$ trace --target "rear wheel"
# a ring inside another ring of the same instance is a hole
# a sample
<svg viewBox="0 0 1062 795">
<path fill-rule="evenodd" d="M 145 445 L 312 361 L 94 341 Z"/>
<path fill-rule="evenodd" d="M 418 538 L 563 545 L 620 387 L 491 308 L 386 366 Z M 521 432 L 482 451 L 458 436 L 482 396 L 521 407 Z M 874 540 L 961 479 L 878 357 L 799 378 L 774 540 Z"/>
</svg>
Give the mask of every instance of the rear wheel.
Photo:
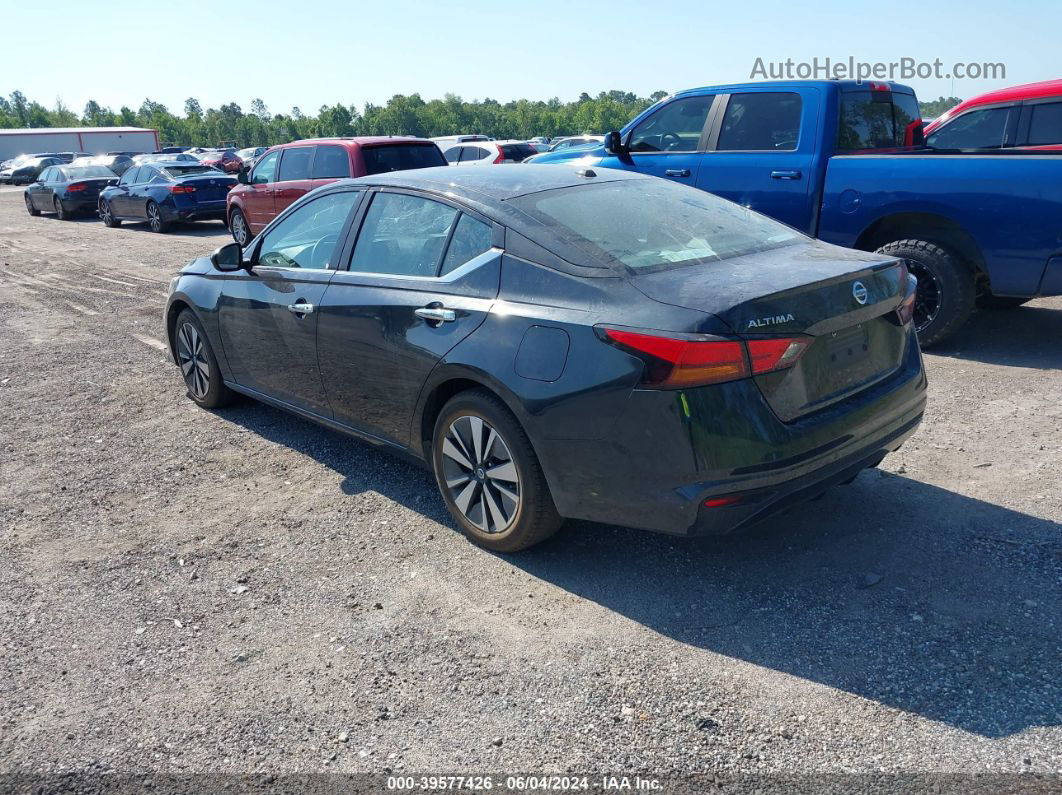
<svg viewBox="0 0 1062 795">
<path fill-rule="evenodd" d="M 977 297 L 976 302 L 976 306 L 980 309 L 1011 309 L 1019 307 L 1027 303 L 1033 299 L 1027 298 L 1000 296 L 996 296 L 989 293 L 985 293 Z"/>
<path fill-rule="evenodd" d="M 242 247 L 246 247 L 251 238 L 250 232 L 245 217 L 240 209 L 234 209 L 231 216 L 229 224 L 230 231 L 235 242 Z"/>
<path fill-rule="evenodd" d="M 497 552 L 516 552 L 537 544 L 552 535 L 562 524 L 530 441 L 517 421 L 501 401 L 485 390 L 474 390 L 456 395 L 443 408 L 436 421 L 432 449 L 433 467 L 439 488 L 450 512 L 468 538 L 477 544 Z"/>
<path fill-rule="evenodd" d="M 100 199 L 99 203 L 98 212 L 99 216 L 106 227 L 112 228 L 120 226 L 121 220 L 114 216 L 109 203 L 104 199 Z"/>
<path fill-rule="evenodd" d="M 24 194 L 24 199 L 26 206 L 27 210 L 30 215 L 35 217 L 41 214 L 40 210 L 36 209 L 33 204 L 32 200 L 28 194 Z"/>
<path fill-rule="evenodd" d="M 53 205 L 56 215 L 59 220 L 67 221 L 70 220 L 70 215 L 66 210 L 61 200 L 57 197 L 53 197 Z"/>
<path fill-rule="evenodd" d="M 159 233 L 164 233 L 168 230 L 169 225 L 162 217 L 161 209 L 157 203 L 153 201 L 149 201 L 146 208 L 147 221 L 152 232 Z"/>
<path fill-rule="evenodd" d="M 175 345 L 178 363 L 188 390 L 188 396 L 199 405 L 205 408 L 218 408 L 229 404 L 234 400 L 235 394 L 224 383 L 219 367 L 208 338 L 196 316 L 189 310 L 185 309 L 178 317 L 175 329 Z"/>
<path fill-rule="evenodd" d="M 966 321 L 974 308 L 975 296 L 973 273 L 956 254 L 932 242 L 913 239 L 906 239 L 892 242 L 880 247 L 877 252 L 905 259 L 911 273 L 918 281 L 914 312 L 914 323 L 921 346 L 927 348 L 939 343 L 957 331 Z"/>
</svg>

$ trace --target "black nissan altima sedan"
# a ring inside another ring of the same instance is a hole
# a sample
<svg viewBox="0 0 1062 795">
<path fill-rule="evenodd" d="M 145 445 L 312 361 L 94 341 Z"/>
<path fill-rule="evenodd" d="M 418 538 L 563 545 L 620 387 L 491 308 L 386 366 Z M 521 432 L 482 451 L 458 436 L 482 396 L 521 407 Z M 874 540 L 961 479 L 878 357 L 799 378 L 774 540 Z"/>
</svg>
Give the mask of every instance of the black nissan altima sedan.
<svg viewBox="0 0 1062 795">
<path fill-rule="evenodd" d="M 545 539 L 570 517 L 683 535 L 732 532 L 851 479 L 900 446 L 922 420 L 927 382 L 911 321 L 915 283 L 902 260 L 826 245 L 759 214 L 696 189 L 630 172 L 553 166 L 514 169 L 434 168 L 340 181 L 310 192 L 279 216 L 244 249 L 233 243 L 187 265 L 173 281 L 165 315 L 169 346 L 193 401 L 206 408 L 221 407 L 239 392 L 423 462 L 433 471 L 445 503 L 468 538 L 495 551 L 514 552 Z"/>
</svg>

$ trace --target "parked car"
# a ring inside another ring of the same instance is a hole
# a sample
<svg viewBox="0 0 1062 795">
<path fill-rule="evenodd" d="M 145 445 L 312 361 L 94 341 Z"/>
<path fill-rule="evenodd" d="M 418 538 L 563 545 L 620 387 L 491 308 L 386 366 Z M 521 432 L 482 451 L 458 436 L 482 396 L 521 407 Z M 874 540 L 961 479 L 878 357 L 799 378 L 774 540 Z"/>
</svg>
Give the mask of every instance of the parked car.
<svg viewBox="0 0 1062 795">
<path fill-rule="evenodd" d="M 66 163 L 71 163 L 74 159 L 91 156 L 88 152 L 60 152 L 55 155 L 62 161 Z"/>
<path fill-rule="evenodd" d="M 519 163 L 536 154 L 536 150 L 529 143 L 522 141 L 481 141 L 452 147 L 444 152 L 445 159 L 452 165 L 485 165 L 509 163 Z"/>
<path fill-rule="evenodd" d="M 189 147 L 177 146 L 165 146 L 156 151 L 157 154 L 177 154 L 186 152 Z"/>
<path fill-rule="evenodd" d="M 905 258 L 920 282 L 915 321 L 923 346 L 935 345 L 960 329 L 975 307 L 1014 307 L 1036 296 L 1062 295 L 1062 264 L 1058 244 L 1058 220 L 1062 215 L 1062 159 L 1050 152 L 1012 149 L 993 157 L 922 148 L 921 120 L 914 91 L 900 84 L 847 81 L 793 81 L 738 84 L 685 90 L 645 111 L 619 132 L 609 133 L 603 146 L 537 155 L 536 164 L 578 159 L 582 166 L 628 169 L 693 185 L 764 213 L 829 242 Z"/>
<path fill-rule="evenodd" d="M 48 157 L 31 157 L 24 159 L 18 159 L 10 166 L 0 172 L 0 183 L 4 183 L 16 185 L 25 185 L 36 181 L 45 168 L 55 165 L 63 164 L 65 162 L 55 155 Z"/>
<path fill-rule="evenodd" d="M 493 140 L 491 137 L 479 134 L 465 134 L 461 135 L 437 136 L 430 139 L 444 152 L 451 148 L 460 144 Z"/>
<path fill-rule="evenodd" d="M 1062 79 L 1009 87 L 989 92 L 964 101 L 943 114 L 926 127 L 927 146 L 937 149 L 988 149 L 1010 147 L 1062 148 Z"/>
<path fill-rule="evenodd" d="M 293 202 L 314 188 L 342 178 L 371 175 L 394 171 L 446 165 L 437 146 L 430 140 L 407 137 L 311 138 L 270 148 L 257 162 L 250 172 L 241 171 L 238 178 L 242 184 L 228 195 L 228 225 L 235 241 L 244 245 Z"/>
<path fill-rule="evenodd" d="M 228 149 L 226 150 L 217 150 L 200 153 L 198 157 L 201 163 L 211 166 L 229 173 L 235 173 L 239 172 L 243 165 L 242 161 L 237 155 L 235 150 Z"/>
<path fill-rule="evenodd" d="M 38 179 L 27 187 L 24 193 L 25 204 L 30 215 L 37 216 L 44 212 L 55 212 L 59 220 L 69 220 L 79 214 L 95 214 L 101 190 L 108 186 L 118 184 L 118 175 L 101 165 L 90 165 L 80 166 L 72 165 L 52 165 L 44 169 Z"/>
<path fill-rule="evenodd" d="M 275 219 L 246 250 L 233 243 L 189 264 L 172 283 L 165 314 L 167 340 L 192 401 L 212 409 L 242 393 L 428 463 L 455 522 L 473 541 L 496 551 L 513 552 L 542 541 L 567 517 L 612 523 L 675 534 L 728 533 L 764 519 L 876 465 L 915 431 L 924 413 L 926 382 L 911 319 L 915 286 L 900 258 L 833 247 L 738 205 L 682 185 L 612 170 L 529 166 L 521 169 L 427 169 L 338 182 L 308 194 Z"/>
<path fill-rule="evenodd" d="M 528 143 L 539 145 L 543 145 L 548 147 L 550 144 L 550 138 L 542 136 L 536 136 L 528 139 Z"/>
<path fill-rule="evenodd" d="M 267 151 L 268 147 L 261 146 L 242 149 L 236 152 L 237 157 L 241 160 L 242 166 L 248 169 L 252 167 L 259 157 Z"/>
<path fill-rule="evenodd" d="M 105 155 L 76 158 L 70 165 L 77 166 L 102 166 L 108 169 L 118 176 L 122 174 L 133 165 L 133 158 L 127 155 L 117 154 Z"/>
<path fill-rule="evenodd" d="M 578 151 L 599 146 L 603 143 L 604 136 L 592 135 L 584 135 L 582 136 L 572 136 L 561 138 L 555 138 L 551 143 L 545 152 L 540 152 L 524 161 L 526 163 L 532 163 L 539 162 L 539 157 L 547 152 L 556 152 L 567 153 L 571 151 Z"/>
<path fill-rule="evenodd" d="M 139 155 L 133 157 L 133 161 L 135 165 L 140 165 L 157 162 L 182 162 L 190 164 L 200 164 L 200 159 L 196 155 L 188 153 L 176 153 L 172 154 L 158 153 L 148 153 Z"/>
<path fill-rule="evenodd" d="M 135 165 L 125 172 L 116 186 L 105 188 L 101 193 L 98 204 L 99 216 L 107 227 L 118 227 L 123 220 L 146 221 L 153 232 L 166 232 L 175 221 L 225 220 L 226 193 L 237 183 L 234 178 L 212 167 L 201 164 L 175 160 L 164 160 L 142 165 Z"/>
</svg>

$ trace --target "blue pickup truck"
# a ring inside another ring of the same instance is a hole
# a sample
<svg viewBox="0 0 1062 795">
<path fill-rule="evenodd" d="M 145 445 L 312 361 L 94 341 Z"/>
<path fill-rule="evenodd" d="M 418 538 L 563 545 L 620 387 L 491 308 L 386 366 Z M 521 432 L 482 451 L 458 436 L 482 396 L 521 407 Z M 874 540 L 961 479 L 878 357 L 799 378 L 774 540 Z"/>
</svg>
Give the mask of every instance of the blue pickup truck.
<svg viewBox="0 0 1062 795">
<path fill-rule="evenodd" d="M 663 99 L 639 115 L 621 131 L 607 134 L 604 144 L 537 156 L 535 163 L 570 161 L 638 171 L 689 184 L 779 219 L 808 234 L 840 245 L 904 257 L 919 281 L 915 320 L 923 347 L 937 343 L 958 330 L 975 308 L 1015 307 L 1036 296 L 1062 295 L 1062 155 L 1035 151 L 976 153 L 933 150 L 924 147 L 918 104 L 913 90 L 900 84 L 847 81 L 794 81 L 753 83 L 691 89 Z"/>
</svg>

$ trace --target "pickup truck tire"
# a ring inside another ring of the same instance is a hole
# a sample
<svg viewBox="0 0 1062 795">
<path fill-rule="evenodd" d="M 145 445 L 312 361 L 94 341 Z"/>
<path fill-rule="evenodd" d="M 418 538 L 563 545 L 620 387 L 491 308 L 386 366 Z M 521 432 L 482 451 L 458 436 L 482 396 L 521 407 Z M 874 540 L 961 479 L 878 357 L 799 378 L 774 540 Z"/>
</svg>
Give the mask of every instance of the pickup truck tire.
<svg viewBox="0 0 1062 795">
<path fill-rule="evenodd" d="M 976 306 L 980 309 L 996 310 L 1001 309 L 1010 309 L 1017 308 L 1027 303 L 1032 299 L 1028 298 L 1000 296 L 996 296 L 989 293 L 985 293 L 977 297 L 976 302 Z"/>
<path fill-rule="evenodd" d="M 957 255 L 933 242 L 915 239 L 905 239 L 892 242 L 878 248 L 877 252 L 908 260 L 910 270 L 919 280 L 915 309 L 915 323 L 920 345 L 927 348 L 937 344 L 956 332 L 967 321 L 975 306 L 975 285 L 972 271 Z"/>
</svg>

